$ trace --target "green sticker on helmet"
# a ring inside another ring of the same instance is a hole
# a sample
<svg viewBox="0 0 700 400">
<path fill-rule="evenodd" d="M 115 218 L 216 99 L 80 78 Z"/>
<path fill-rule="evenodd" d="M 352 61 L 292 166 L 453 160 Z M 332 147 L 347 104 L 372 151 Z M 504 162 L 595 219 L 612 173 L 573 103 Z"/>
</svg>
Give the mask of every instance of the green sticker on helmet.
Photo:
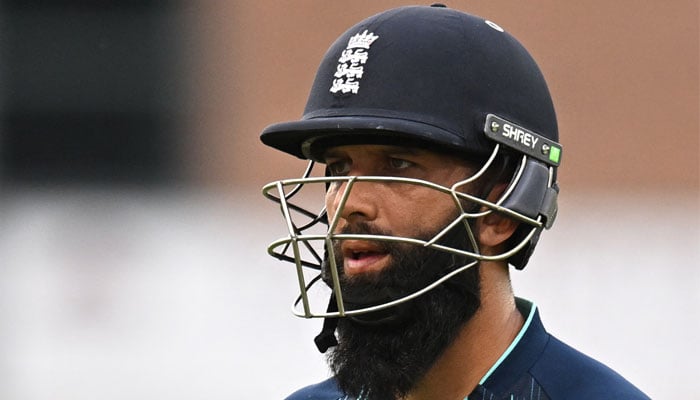
<svg viewBox="0 0 700 400">
<path fill-rule="evenodd" d="M 557 164 L 559 164 L 561 152 L 561 149 L 557 147 L 553 147 L 550 149 L 549 160 Z"/>
</svg>

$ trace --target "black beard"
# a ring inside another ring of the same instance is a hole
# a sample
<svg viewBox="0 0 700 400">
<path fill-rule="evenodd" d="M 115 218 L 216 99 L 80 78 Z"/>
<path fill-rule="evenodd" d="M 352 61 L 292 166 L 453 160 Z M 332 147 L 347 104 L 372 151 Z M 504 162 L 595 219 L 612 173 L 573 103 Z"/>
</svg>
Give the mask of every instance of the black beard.
<svg viewBox="0 0 700 400">
<path fill-rule="evenodd" d="M 386 323 L 372 324 L 351 317 L 339 318 L 337 329 L 339 344 L 328 354 L 328 361 L 340 387 L 346 394 L 359 398 L 362 394 L 370 396 L 372 400 L 387 400 L 401 398 L 408 394 L 453 341 L 464 325 L 473 316 L 480 306 L 479 266 L 474 266 L 455 276 L 439 286 L 417 298 L 389 309 L 401 316 Z M 348 309 L 364 307 L 378 301 L 394 300 L 419 290 L 457 268 L 472 262 L 471 258 L 413 245 L 393 242 L 377 242 L 391 255 L 392 263 L 377 274 L 372 276 L 347 278 L 342 271 L 343 259 L 338 242 L 334 247 L 344 299 L 371 299 L 368 304 L 355 305 L 349 304 Z M 463 229 L 455 229 L 439 242 L 443 245 L 468 250 L 472 248 Z M 343 232 L 386 235 L 366 224 L 360 224 Z M 324 275 L 328 275 L 328 269 L 324 266 Z M 424 239 L 433 235 L 420 235 Z"/>
</svg>

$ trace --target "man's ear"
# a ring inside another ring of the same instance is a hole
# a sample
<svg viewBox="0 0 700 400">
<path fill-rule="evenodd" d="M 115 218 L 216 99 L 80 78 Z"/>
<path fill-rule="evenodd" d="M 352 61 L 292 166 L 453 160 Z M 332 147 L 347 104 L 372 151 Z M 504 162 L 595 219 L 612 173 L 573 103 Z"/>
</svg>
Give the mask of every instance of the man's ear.
<svg viewBox="0 0 700 400">
<path fill-rule="evenodd" d="M 479 226 L 478 239 L 482 247 L 497 247 L 506 241 L 515 231 L 518 225 L 517 222 L 501 214 L 494 212 L 492 212 L 487 215 L 480 218 L 478 225 Z"/>
<path fill-rule="evenodd" d="M 487 249 L 494 249 L 500 246 L 512 236 L 519 224 L 518 222 L 504 215 L 493 211 L 479 218 L 477 223 L 478 229 L 478 240 L 483 253 L 492 253 Z M 488 200 L 492 202 L 496 201 L 503 192 L 507 186 L 505 183 L 496 185 L 489 194 Z"/>
</svg>

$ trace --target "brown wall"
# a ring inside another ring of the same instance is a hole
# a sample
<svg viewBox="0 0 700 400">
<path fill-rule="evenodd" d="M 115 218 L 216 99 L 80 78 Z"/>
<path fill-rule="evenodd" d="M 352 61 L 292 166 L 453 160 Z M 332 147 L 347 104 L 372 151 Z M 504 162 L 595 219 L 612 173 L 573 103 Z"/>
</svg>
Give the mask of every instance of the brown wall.
<svg viewBox="0 0 700 400">
<path fill-rule="evenodd" d="M 558 0 L 522 1 L 486 0 L 445 2 L 450 6 L 493 20 L 517 37 L 537 59 L 549 83 L 558 114 L 561 140 L 565 148 L 561 177 L 564 187 L 580 190 L 651 191 L 666 190 L 699 191 L 699 79 L 698 0 L 650 1 L 641 2 L 632 0 L 571 2 Z M 257 136 L 267 124 L 299 118 L 318 63 L 330 44 L 347 28 L 362 19 L 387 8 L 407 4 L 399 1 L 304 1 L 210 2 L 191 8 L 197 41 L 192 57 L 194 67 L 191 124 L 191 173 L 205 184 L 235 188 L 243 186 L 255 188 L 272 179 L 295 176 L 304 164 L 263 146 Z"/>
</svg>

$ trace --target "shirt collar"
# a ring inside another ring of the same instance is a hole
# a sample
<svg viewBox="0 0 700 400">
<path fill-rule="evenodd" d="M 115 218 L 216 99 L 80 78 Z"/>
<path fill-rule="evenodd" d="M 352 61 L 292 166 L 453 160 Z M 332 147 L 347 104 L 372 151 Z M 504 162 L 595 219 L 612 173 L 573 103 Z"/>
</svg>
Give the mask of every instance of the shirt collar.
<svg viewBox="0 0 700 400">
<path fill-rule="evenodd" d="M 516 305 L 521 314 L 526 318 L 525 323 L 512 342 L 497 361 L 479 382 L 490 391 L 496 393 L 506 390 L 514 384 L 534 364 L 546 345 L 548 335 L 542 324 L 537 307 L 534 303 L 524 299 L 516 298 Z"/>
</svg>

